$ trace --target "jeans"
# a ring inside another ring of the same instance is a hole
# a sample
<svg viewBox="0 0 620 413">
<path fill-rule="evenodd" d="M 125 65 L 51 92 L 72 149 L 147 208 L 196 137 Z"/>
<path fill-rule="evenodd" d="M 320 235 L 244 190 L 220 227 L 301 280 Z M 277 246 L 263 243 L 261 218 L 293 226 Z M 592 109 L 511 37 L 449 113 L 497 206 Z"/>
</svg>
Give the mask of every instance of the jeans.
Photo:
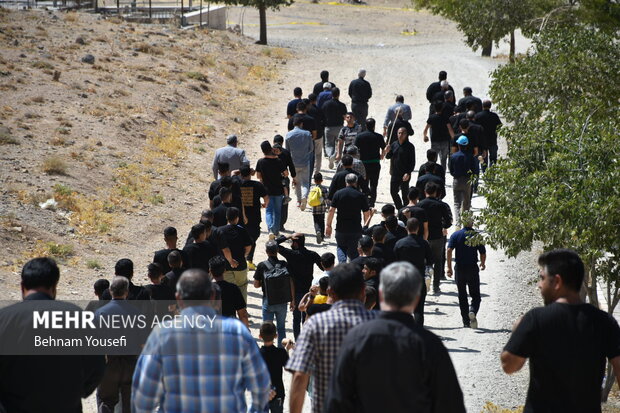
<svg viewBox="0 0 620 413">
<path fill-rule="evenodd" d="M 279 233 L 281 220 L 282 208 L 283 195 L 269 195 L 269 202 L 266 208 L 265 216 L 268 229 L 269 233 L 277 234 Z"/>
<path fill-rule="evenodd" d="M 336 144 L 336 140 L 339 133 L 342 128 L 342 124 L 341 126 L 325 126 L 325 150 L 328 158 L 329 157 L 335 156 Z"/>
<path fill-rule="evenodd" d="M 305 321 L 306 313 L 299 311 L 298 306 L 304 296 L 308 291 L 298 291 L 297 287 L 296 285 L 295 292 L 295 307 L 293 313 L 293 333 L 296 342 L 300 332 L 301 328 L 301 324 Z"/>
<path fill-rule="evenodd" d="M 455 215 L 455 222 L 458 226 L 460 223 L 460 219 L 461 211 L 468 211 L 471 207 L 471 191 L 470 176 L 464 176 L 462 177 L 455 177 L 453 181 L 453 190 Z"/>
<path fill-rule="evenodd" d="M 282 341 L 286 336 L 286 328 L 285 324 L 287 312 L 288 305 L 286 303 L 273 305 L 269 305 L 266 297 L 263 297 L 262 306 L 262 321 L 273 321 L 275 316 L 276 321 L 276 325 L 278 337 L 278 346 L 282 346 Z"/>
<path fill-rule="evenodd" d="M 324 139 L 322 138 L 317 138 L 319 139 L 314 140 L 314 167 L 312 172 L 311 170 L 311 176 L 313 171 L 315 173 L 321 171 L 323 154 L 323 143 Z M 312 176 L 309 177 L 312 178 Z"/>
<path fill-rule="evenodd" d="M 403 182 L 402 177 L 400 179 L 396 179 L 392 178 L 390 182 L 390 193 L 392 197 L 396 210 L 399 210 L 404 207 L 403 202 L 408 203 L 408 193 L 410 180 L 404 181 Z"/>
<path fill-rule="evenodd" d="M 430 246 L 434 264 L 433 267 L 434 271 L 433 284 L 433 289 L 438 289 L 440 285 L 440 282 L 443 277 L 444 271 L 444 251 L 445 239 L 444 237 L 432 240 L 428 240 L 429 246 Z"/>
<path fill-rule="evenodd" d="M 370 197 L 369 206 L 374 207 L 377 195 L 377 190 L 381 167 L 380 163 L 364 163 L 367 179 L 369 185 L 370 193 Z"/>
<path fill-rule="evenodd" d="M 438 156 L 438 160 L 439 160 L 442 167 L 446 170 L 446 166 L 447 160 L 450 155 L 450 141 L 441 141 L 439 142 L 431 142 L 431 149 L 437 152 Z"/>
<path fill-rule="evenodd" d="M 301 202 L 301 199 L 307 199 L 310 183 L 310 170 L 308 165 L 298 167 L 296 164 L 296 180 L 295 191 L 298 202 Z"/>
<path fill-rule="evenodd" d="M 424 323 L 424 308 L 425 300 L 427 293 L 426 283 L 422 281 L 422 285 L 420 293 L 420 300 L 418 304 L 414 310 L 414 318 L 417 324 L 423 327 Z"/>
<path fill-rule="evenodd" d="M 250 252 L 247 257 L 248 261 L 253 261 L 254 254 L 256 246 L 256 242 L 260 235 L 260 223 L 250 223 L 245 227 L 249 235 L 253 242 Z"/>
<path fill-rule="evenodd" d="M 368 113 L 368 103 L 362 103 L 352 102 L 351 106 L 351 110 L 355 116 L 357 123 L 359 123 L 362 129 L 362 130 L 366 130 L 366 120 Z"/>
<path fill-rule="evenodd" d="M 282 413 L 283 411 L 283 406 L 284 400 L 280 398 L 274 398 L 273 400 L 269 401 L 268 408 L 270 413 Z"/>
<path fill-rule="evenodd" d="M 358 242 L 362 235 L 361 231 L 353 233 L 348 233 L 336 231 L 335 237 L 337 245 L 337 255 L 339 263 L 347 263 L 347 257 L 351 260 L 358 257 L 359 255 L 357 248 L 358 246 Z"/>
<path fill-rule="evenodd" d="M 322 237 L 324 237 L 325 229 L 325 214 L 313 214 L 313 220 L 315 233 L 320 233 Z"/>
<path fill-rule="evenodd" d="M 457 264 L 455 267 L 455 280 L 457 285 L 459 306 L 461 314 L 464 324 L 470 324 L 469 313 L 470 309 L 477 315 L 481 302 L 480 289 L 479 270 L 477 264 L 460 266 Z M 471 307 L 469 307 L 467 290 L 469 290 L 469 296 L 471 296 Z"/>
</svg>

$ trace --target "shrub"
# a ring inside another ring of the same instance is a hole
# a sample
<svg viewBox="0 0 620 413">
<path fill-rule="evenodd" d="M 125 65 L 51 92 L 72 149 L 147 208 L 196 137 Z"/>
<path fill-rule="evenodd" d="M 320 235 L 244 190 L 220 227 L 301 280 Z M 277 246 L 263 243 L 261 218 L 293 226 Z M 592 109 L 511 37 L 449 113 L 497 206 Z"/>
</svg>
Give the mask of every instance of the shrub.
<svg viewBox="0 0 620 413">
<path fill-rule="evenodd" d="M 67 169 L 67 165 L 63 159 L 57 156 L 52 156 L 47 158 L 43 161 L 42 170 L 46 173 L 50 175 L 66 175 Z"/>
</svg>

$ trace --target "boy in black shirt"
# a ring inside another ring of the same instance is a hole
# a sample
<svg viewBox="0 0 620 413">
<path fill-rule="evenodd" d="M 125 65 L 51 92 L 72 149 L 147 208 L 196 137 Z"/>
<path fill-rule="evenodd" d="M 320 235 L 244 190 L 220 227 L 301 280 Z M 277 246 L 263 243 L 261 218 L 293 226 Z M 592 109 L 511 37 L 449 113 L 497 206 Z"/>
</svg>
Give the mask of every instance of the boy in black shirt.
<svg viewBox="0 0 620 413">
<path fill-rule="evenodd" d="M 276 329 L 272 322 L 267 321 L 262 324 L 260 330 L 259 337 L 263 340 L 264 344 L 260 350 L 262 356 L 268 368 L 273 389 L 276 393 L 275 397 L 269 403 L 269 407 L 270 413 L 282 413 L 285 393 L 282 377 L 283 369 L 289 358 L 288 351 L 293 347 L 294 343 L 287 340 L 283 341 L 284 348 L 274 346 L 274 341 L 277 336 Z"/>
<path fill-rule="evenodd" d="M 248 282 L 247 275 L 247 266 L 246 257 L 250 251 L 253 243 L 246 229 L 239 225 L 240 213 L 239 209 L 232 207 L 227 210 L 227 217 L 228 225 L 219 228 L 219 232 L 226 243 L 229 246 L 233 261 L 238 263 L 235 268 L 229 263 L 226 267 L 226 271 L 224 274 L 224 279 L 238 286 L 242 293 L 244 299 L 247 303 L 247 286 Z"/>
<path fill-rule="evenodd" d="M 160 266 L 164 274 L 168 273 L 170 269 L 167 258 L 170 252 L 175 251 L 179 251 L 177 248 L 177 243 L 178 237 L 176 228 L 172 227 L 166 227 L 164 230 L 164 240 L 166 244 L 166 248 L 155 252 L 153 262 Z"/>
<path fill-rule="evenodd" d="M 184 248 L 183 252 L 187 261 L 185 264 L 187 269 L 196 268 L 202 269 L 203 271 L 208 272 L 209 268 L 208 263 L 210 258 L 218 254 L 218 246 L 214 245 L 208 240 L 211 230 L 211 224 L 208 220 L 207 222 L 194 225 L 192 228 L 192 236 L 194 239 L 194 243 L 189 245 Z"/>
</svg>

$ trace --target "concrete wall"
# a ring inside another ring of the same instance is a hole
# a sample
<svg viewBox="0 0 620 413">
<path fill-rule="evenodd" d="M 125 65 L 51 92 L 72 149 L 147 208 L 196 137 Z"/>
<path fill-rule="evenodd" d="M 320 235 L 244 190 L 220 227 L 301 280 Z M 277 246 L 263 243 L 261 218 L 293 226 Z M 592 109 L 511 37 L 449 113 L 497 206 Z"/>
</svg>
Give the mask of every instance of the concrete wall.
<svg viewBox="0 0 620 413">
<path fill-rule="evenodd" d="M 215 29 L 226 30 L 227 12 L 227 7 L 219 5 L 217 6 L 211 6 L 209 9 L 205 7 L 203 9 L 184 14 L 184 22 L 186 25 L 195 24 L 199 24 L 201 19 L 200 15 L 202 12 L 202 22 L 203 26 Z"/>
</svg>

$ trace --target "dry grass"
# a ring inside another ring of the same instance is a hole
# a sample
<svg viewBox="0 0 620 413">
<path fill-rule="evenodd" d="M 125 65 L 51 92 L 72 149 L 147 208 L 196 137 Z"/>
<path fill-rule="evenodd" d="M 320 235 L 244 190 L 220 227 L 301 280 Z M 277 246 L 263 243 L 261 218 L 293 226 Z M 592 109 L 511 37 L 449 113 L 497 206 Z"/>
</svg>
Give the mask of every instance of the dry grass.
<svg viewBox="0 0 620 413">
<path fill-rule="evenodd" d="M 186 75 L 188 78 L 196 80 L 207 83 L 209 83 L 209 81 L 206 75 L 202 73 L 198 72 L 187 72 Z"/>
<path fill-rule="evenodd" d="M 20 143 L 17 139 L 7 132 L 0 132 L 0 146 L 5 145 L 19 145 Z"/>
<path fill-rule="evenodd" d="M 275 71 L 263 66 L 255 65 L 249 68 L 248 72 L 248 76 L 257 79 L 265 81 L 269 81 L 274 79 L 278 75 Z"/>
<path fill-rule="evenodd" d="M 157 55 L 162 55 L 164 50 L 160 47 L 151 45 L 147 43 L 143 42 L 140 43 L 138 43 L 134 49 L 136 51 L 148 54 Z"/>
<path fill-rule="evenodd" d="M 50 175 L 66 175 L 68 166 L 65 161 L 61 158 L 57 156 L 51 156 L 43 160 L 42 168 L 43 172 L 44 172 Z"/>
<path fill-rule="evenodd" d="M 261 52 L 264 56 L 271 57 L 271 58 L 284 60 L 290 58 L 292 54 L 283 48 L 277 47 L 266 47 L 261 50 Z"/>
<path fill-rule="evenodd" d="M 50 63 L 38 60 L 38 61 L 33 62 L 31 65 L 31 67 L 41 69 L 53 70 L 54 68 L 55 67 L 51 64 Z"/>
<path fill-rule="evenodd" d="M 68 258 L 74 255 L 74 249 L 72 245 L 64 244 L 59 244 L 51 241 L 47 242 L 41 240 L 37 240 L 33 249 L 24 253 L 20 263 L 20 265 L 33 258 L 42 257 L 47 257 L 52 258 L 64 264 Z"/>
<path fill-rule="evenodd" d="M 64 19 L 65 21 L 70 22 L 75 22 L 78 20 L 78 16 L 76 12 L 69 12 L 65 15 Z"/>
<path fill-rule="evenodd" d="M 524 407 L 522 406 L 515 409 L 512 409 L 504 408 L 493 403 L 487 401 L 483 407 L 483 408 L 480 413 L 522 413 L 524 409 Z"/>
</svg>

